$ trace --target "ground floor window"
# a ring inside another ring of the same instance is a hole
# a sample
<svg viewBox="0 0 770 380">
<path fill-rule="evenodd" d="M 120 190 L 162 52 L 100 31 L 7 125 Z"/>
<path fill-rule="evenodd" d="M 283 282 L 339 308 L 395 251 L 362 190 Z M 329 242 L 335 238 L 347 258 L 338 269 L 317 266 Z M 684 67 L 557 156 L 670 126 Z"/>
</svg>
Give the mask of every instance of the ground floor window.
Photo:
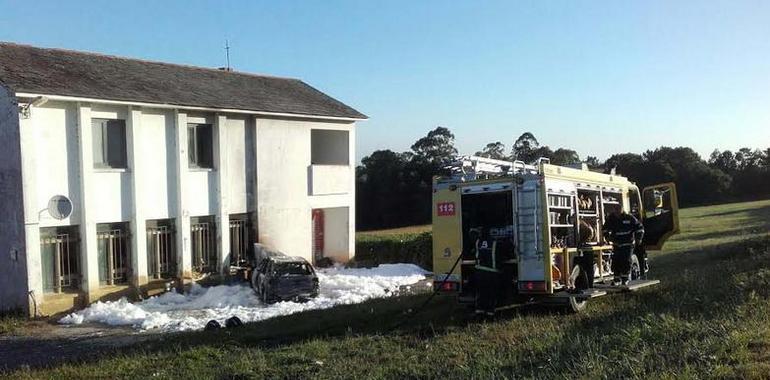
<svg viewBox="0 0 770 380">
<path fill-rule="evenodd" d="M 79 264 L 80 250 L 80 243 L 78 226 L 41 228 L 40 232 L 43 284 L 44 291 L 48 293 L 59 293 L 71 290 L 76 290 L 79 286 L 81 277 Z"/>
<path fill-rule="evenodd" d="M 148 274 L 151 279 L 167 279 L 176 276 L 177 261 L 174 223 L 173 219 L 164 219 L 162 220 L 149 220 L 146 222 L 147 230 L 147 254 Z"/>
<path fill-rule="evenodd" d="M 216 229 L 214 216 L 204 216 L 200 217 L 191 217 L 191 236 L 192 262 L 193 270 L 200 273 L 205 273 L 216 272 L 217 266 Z"/>
<path fill-rule="evenodd" d="M 107 223 L 103 224 L 97 224 L 97 242 L 98 254 L 99 276 L 100 284 L 105 285 L 116 285 L 128 283 L 130 274 L 132 271 L 131 265 L 130 232 L 128 223 Z"/>
<path fill-rule="evenodd" d="M 243 261 L 251 254 L 255 240 L 254 235 L 252 231 L 251 214 L 234 214 L 229 216 L 230 250 L 230 264 L 234 266 L 240 266 Z"/>
</svg>

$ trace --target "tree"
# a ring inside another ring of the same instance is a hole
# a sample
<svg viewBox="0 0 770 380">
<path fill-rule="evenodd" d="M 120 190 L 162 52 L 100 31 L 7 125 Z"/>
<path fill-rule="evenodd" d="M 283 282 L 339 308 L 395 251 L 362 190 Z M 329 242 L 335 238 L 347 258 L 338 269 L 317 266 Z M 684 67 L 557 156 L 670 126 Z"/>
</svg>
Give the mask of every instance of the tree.
<svg viewBox="0 0 770 380">
<path fill-rule="evenodd" d="M 648 150 L 642 155 L 646 163 L 670 166 L 673 176 L 672 180 L 678 185 L 680 204 L 687 206 L 688 205 L 711 203 L 726 199 L 730 195 L 731 177 L 718 168 L 711 166 L 689 147 L 661 147 L 654 150 Z"/>
<path fill-rule="evenodd" d="M 533 162 L 537 157 L 534 157 L 535 151 L 539 146 L 539 142 L 532 133 L 526 132 L 521 135 L 518 138 L 513 144 L 511 156 L 513 160 L 517 160 L 527 162 Z"/>
<path fill-rule="evenodd" d="M 633 171 L 637 166 L 641 164 L 643 160 L 642 156 L 637 154 L 631 153 L 624 153 L 620 154 L 615 154 L 609 157 L 605 162 L 605 173 L 611 173 L 614 168 L 617 173 L 627 173 Z"/>
<path fill-rule="evenodd" d="M 454 141 L 455 137 L 449 129 L 439 126 L 428 133 L 425 137 L 421 138 L 410 147 L 414 153 L 416 159 L 428 162 L 437 166 L 442 166 L 454 159 L 457 155 L 457 150 L 454 146 Z"/>
<path fill-rule="evenodd" d="M 715 150 L 710 154 L 709 165 L 721 170 L 726 173 L 731 174 L 737 170 L 738 166 L 735 156 L 730 150 L 726 150 L 722 152 Z"/>
<path fill-rule="evenodd" d="M 597 157 L 588 155 L 585 160 L 586 163 L 590 169 L 596 169 L 601 168 L 602 164 Z"/>
<path fill-rule="evenodd" d="M 498 141 L 496 142 L 488 143 L 483 149 L 475 154 L 477 156 L 483 157 L 500 160 L 504 160 L 507 159 L 505 152 L 505 145 Z"/>
<path fill-rule="evenodd" d="M 357 222 L 362 228 L 373 228 L 397 225 L 403 218 L 401 210 L 405 206 L 404 201 L 407 185 L 404 176 L 405 168 L 407 162 L 403 154 L 387 150 L 379 150 L 361 159 L 361 165 L 356 168 L 357 196 L 356 202 Z"/>
<path fill-rule="evenodd" d="M 550 155 L 551 163 L 557 165 L 566 165 L 580 162 L 580 158 L 577 152 L 573 150 L 564 148 L 559 148 Z"/>
<path fill-rule="evenodd" d="M 735 155 L 735 160 L 737 163 L 738 170 L 742 171 L 761 166 L 762 160 L 762 152 L 758 150 L 753 151 L 749 148 L 742 148 L 737 151 Z"/>
</svg>

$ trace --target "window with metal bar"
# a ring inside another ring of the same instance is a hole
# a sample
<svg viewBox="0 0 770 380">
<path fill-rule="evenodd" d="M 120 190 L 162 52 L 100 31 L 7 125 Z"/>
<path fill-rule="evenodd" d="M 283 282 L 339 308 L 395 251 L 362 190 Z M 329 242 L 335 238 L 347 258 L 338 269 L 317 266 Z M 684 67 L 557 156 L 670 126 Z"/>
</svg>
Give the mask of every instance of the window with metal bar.
<svg viewBox="0 0 770 380">
<path fill-rule="evenodd" d="M 230 264 L 234 266 L 240 266 L 242 261 L 246 260 L 251 253 L 254 241 L 251 231 L 251 221 L 250 223 L 251 214 L 234 214 L 229 216 L 230 250 Z"/>
<path fill-rule="evenodd" d="M 60 293 L 78 289 L 81 277 L 80 273 L 79 258 L 80 251 L 79 246 L 79 232 L 77 226 L 41 228 L 40 234 L 43 282 L 44 291 L 48 293 Z"/>
<path fill-rule="evenodd" d="M 175 231 L 173 218 L 163 220 L 149 220 L 146 222 L 147 230 L 147 236 L 148 276 L 152 279 L 167 279 L 175 277 L 177 260 L 175 242 Z"/>
<path fill-rule="evenodd" d="M 214 216 L 205 216 L 203 217 L 191 217 L 191 236 L 192 262 L 193 270 L 199 273 L 207 273 L 216 272 L 217 268 L 216 228 Z"/>
<path fill-rule="evenodd" d="M 99 277 L 101 285 L 118 285 L 128 283 L 132 270 L 131 265 L 130 232 L 128 223 L 109 223 L 105 224 L 97 224 L 97 241 L 99 273 Z"/>
</svg>

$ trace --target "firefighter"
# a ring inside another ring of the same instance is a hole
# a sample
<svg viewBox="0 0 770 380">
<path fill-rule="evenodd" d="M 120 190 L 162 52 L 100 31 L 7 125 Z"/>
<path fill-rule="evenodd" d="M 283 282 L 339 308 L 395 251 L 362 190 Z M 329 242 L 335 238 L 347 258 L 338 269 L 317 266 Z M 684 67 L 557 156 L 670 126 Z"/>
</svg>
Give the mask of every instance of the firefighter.
<svg viewBox="0 0 770 380">
<path fill-rule="evenodd" d="M 632 215 L 625 212 L 614 209 L 605 222 L 603 228 L 605 236 L 613 245 L 612 269 L 614 276 L 613 285 L 628 285 L 632 262 L 632 257 L 636 243 L 642 241 L 644 233 L 644 228 L 637 218 Z"/>
<path fill-rule="evenodd" d="M 494 316 L 494 312 L 497 305 L 498 285 L 500 273 L 498 260 L 497 243 L 494 239 L 490 237 L 489 229 L 485 227 L 479 227 L 480 236 L 475 245 L 475 266 L 477 294 L 476 295 L 476 314 L 485 314 L 488 316 Z"/>
</svg>

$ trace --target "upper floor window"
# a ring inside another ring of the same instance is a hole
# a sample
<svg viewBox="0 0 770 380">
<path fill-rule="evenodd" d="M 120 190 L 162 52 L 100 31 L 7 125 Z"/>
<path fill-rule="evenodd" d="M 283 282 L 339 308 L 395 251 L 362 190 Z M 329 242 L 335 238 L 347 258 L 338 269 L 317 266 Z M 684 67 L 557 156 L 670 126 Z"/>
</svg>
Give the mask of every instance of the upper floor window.
<svg viewBox="0 0 770 380">
<path fill-rule="evenodd" d="M 349 131 L 314 129 L 311 132 L 311 164 L 316 165 L 349 165 L 349 155 L 350 151 L 349 144 Z"/>
<path fill-rule="evenodd" d="M 124 120 L 104 119 L 93 118 L 92 122 L 93 136 L 92 134 L 93 146 L 93 155 L 94 167 L 99 168 L 127 168 L 126 129 Z"/>
<path fill-rule="evenodd" d="M 188 124 L 188 148 L 189 166 L 192 168 L 213 168 L 213 157 L 212 124 Z"/>
</svg>

